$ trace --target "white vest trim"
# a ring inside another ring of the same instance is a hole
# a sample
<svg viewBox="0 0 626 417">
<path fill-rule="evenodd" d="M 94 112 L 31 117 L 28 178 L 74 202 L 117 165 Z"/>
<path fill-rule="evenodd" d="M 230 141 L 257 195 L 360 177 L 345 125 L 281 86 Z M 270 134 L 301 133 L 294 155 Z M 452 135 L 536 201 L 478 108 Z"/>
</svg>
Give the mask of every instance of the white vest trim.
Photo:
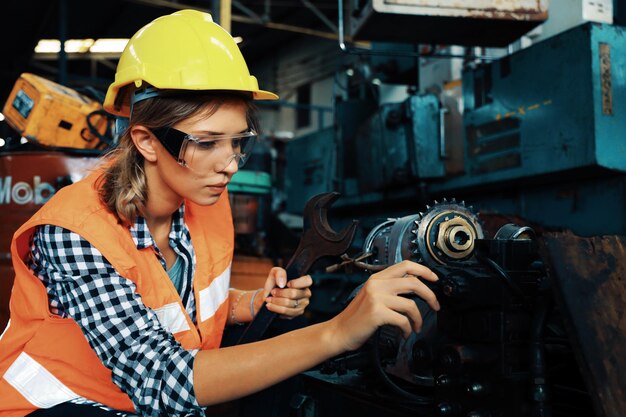
<svg viewBox="0 0 626 417">
<path fill-rule="evenodd" d="M 232 264 L 226 268 L 226 270 L 213 280 L 209 286 L 199 292 L 200 302 L 199 301 L 200 309 L 200 320 L 204 321 L 212 317 L 216 312 L 220 306 L 228 297 L 229 293 L 231 270 Z"/>
<path fill-rule="evenodd" d="M 154 310 L 157 315 L 159 321 L 163 327 L 173 334 L 183 331 L 189 330 L 190 328 L 186 319 L 185 313 L 178 302 L 174 302 Z"/>
<path fill-rule="evenodd" d="M 26 353 L 22 352 L 11 365 L 2 377 L 31 403 L 39 408 L 48 408 L 81 397 L 66 386 L 34 359 Z"/>
</svg>

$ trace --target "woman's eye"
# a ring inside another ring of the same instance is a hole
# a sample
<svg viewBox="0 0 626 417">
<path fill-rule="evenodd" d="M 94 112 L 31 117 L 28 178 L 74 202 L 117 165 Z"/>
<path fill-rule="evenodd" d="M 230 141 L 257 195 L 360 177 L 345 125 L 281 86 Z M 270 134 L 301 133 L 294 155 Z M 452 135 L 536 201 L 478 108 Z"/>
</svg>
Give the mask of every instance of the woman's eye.
<svg viewBox="0 0 626 417">
<path fill-rule="evenodd" d="M 213 149 L 216 145 L 216 142 L 214 141 L 201 141 L 203 142 L 198 142 L 198 145 L 200 149 L 207 150 Z"/>
<path fill-rule="evenodd" d="M 232 145 L 233 149 L 237 149 L 241 147 L 242 143 L 242 139 L 233 139 L 232 141 Z"/>
</svg>

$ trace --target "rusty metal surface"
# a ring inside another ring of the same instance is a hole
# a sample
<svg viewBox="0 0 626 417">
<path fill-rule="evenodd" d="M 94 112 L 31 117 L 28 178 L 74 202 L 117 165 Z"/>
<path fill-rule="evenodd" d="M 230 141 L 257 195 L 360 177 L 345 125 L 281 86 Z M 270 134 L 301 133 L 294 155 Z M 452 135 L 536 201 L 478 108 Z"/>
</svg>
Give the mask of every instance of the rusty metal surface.
<svg viewBox="0 0 626 417">
<path fill-rule="evenodd" d="M 587 238 L 578 237 L 568 232 L 564 233 L 546 233 L 542 240 L 542 252 L 549 266 L 550 274 L 554 282 L 556 299 L 561 309 L 579 360 L 580 366 L 592 395 L 597 414 L 603 417 L 626 417 L 626 305 L 626 236 L 607 236 Z"/>
<path fill-rule="evenodd" d="M 543 20 L 547 19 L 548 11 L 548 0 L 501 0 L 497 1 L 489 0 L 390 0 L 379 1 L 380 7 L 398 7 L 393 11 L 407 13 L 431 15 L 468 17 L 490 19 L 533 20 Z"/>
<path fill-rule="evenodd" d="M 454 45 L 505 47 L 548 19 L 548 0 L 474 0 L 470 1 L 456 0 L 370 0 L 350 3 L 348 31 L 353 40 L 426 43 Z"/>
</svg>

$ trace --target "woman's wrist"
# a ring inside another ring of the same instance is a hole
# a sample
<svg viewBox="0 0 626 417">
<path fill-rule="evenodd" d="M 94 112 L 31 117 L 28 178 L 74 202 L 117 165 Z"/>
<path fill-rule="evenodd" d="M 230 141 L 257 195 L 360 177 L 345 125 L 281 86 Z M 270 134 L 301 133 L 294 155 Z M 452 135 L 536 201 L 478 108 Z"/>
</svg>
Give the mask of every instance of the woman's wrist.
<svg viewBox="0 0 626 417">
<path fill-rule="evenodd" d="M 235 325 L 241 325 L 245 323 L 241 318 L 240 308 L 240 304 L 242 304 L 242 300 L 243 296 L 249 292 L 247 291 L 243 291 L 235 290 L 231 288 L 231 291 L 236 292 L 235 298 L 232 302 L 230 306 L 230 324 Z"/>
<path fill-rule="evenodd" d="M 252 321 L 264 303 L 263 288 L 260 288 L 254 291 L 247 291 L 231 288 L 231 301 L 229 315 L 229 324 L 237 325 L 241 325 L 246 323 Z"/>
<path fill-rule="evenodd" d="M 258 295 L 263 292 L 263 288 L 258 289 L 252 293 L 251 298 L 249 303 L 249 307 L 251 318 L 252 321 L 262 306 L 263 304 L 263 297 Z"/>
</svg>

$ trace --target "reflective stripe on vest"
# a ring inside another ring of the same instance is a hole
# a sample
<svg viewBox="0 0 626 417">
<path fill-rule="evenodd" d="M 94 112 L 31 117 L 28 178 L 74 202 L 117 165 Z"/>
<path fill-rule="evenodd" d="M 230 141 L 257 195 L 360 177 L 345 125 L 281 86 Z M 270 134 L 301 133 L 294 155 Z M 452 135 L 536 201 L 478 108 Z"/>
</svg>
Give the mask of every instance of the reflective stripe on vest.
<svg viewBox="0 0 626 417">
<path fill-rule="evenodd" d="M 3 375 L 3 378 L 31 403 L 40 408 L 49 408 L 76 398 L 80 397 L 48 371 L 39 363 L 26 353 L 22 352 Z"/>
<path fill-rule="evenodd" d="M 154 310 L 161 325 L 171 333 L 174 334 L 182 331 L 191 330 L 186 320 L 185 314 L 182 310 L 180 303 L 171 303 L 155 310 Z"/>
<path fill-rule="evenodd" d="M 200 318 L 202 322 L 214 316 L 218 309 L 228 297 L 230 284 L 231 264 L 226 270 L 213 280 L 209 286 L 199 292 L 200 298 L 199 304 L 200 306 Z"/>
<path fill-rule="evenodd" d="M 211 282 L 209 286 L 199 292 L 198 308 L 200 309 L 200 320 L 204 321 L 213 317 L 220 307 L 228 299 L 230 284 L 230 280 L 232 265 L 228 265 L 230 266 Z M 182 309 L 180 303 L 171 303 L 154 310 L 162 326 L 173 334 L 190 329 L 186 319 L 186 314 Z"/>
</svg>

